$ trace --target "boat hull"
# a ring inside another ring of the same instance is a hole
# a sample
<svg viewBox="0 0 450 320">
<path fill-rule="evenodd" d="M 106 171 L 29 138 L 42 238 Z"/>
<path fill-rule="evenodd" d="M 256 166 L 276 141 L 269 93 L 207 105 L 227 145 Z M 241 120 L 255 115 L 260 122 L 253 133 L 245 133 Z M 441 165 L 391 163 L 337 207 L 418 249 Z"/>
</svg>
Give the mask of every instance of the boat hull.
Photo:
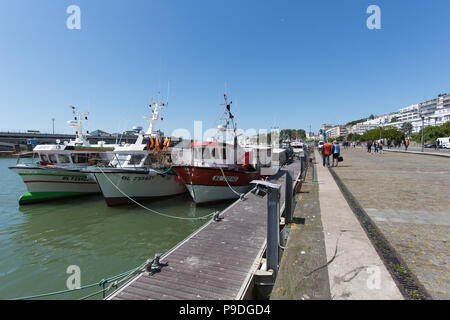
<svg viewBox="0 0 450 320">
<path fill-rule="evenodd" d="M 260 178 L 259 172 L 255 171 L 242 171 L 223 169 L 223 175 L 221 170 L 217 168 L 186 166 L 174 166 L 172 168 L 185 184 L 188 189 L 191 196 L 196 203 L 203 203 L 224 200 L 235 199 L 239 198 L 239 195 L 247 192 L 252 188 L 251 181 Z"/>
<path fill-rule="evenodd" d="M 69 197 L 86 195 L 99 193 L 100 189 L 95 180 L 88 174 L 79 171 L 60 168 L 44 168 L 36 167 L 17 166 L 9 168 L 18 174 L 23 180 L 29 192 L 19 198 L 19 205 L 41 202 Z"/>
<path fill-rule="evenodd" d="M 195 203 L 205 203 L 224 200 L 230 200 L 239 198 L 239 194 L 244 194 L 248 192 L 252 187 L 251 185 L 241 186 L 237 186 L 233 187 L 234 192 L 227 186 L 216 186 L 194 185 L 186 185 L 187 188 L 191 196 Z"/>
<path fill-rule="evenodd" d="M 187 192 L 186 188 L 179 178 L 173 174 L 164 174 L 166 175 L 157 174 L 120 172 L 97 172 L 93 173 L 107 204 L 111 206 L 126 203 L 132 202 L 129 198 L 138 201 L 177 195 Z"/>
</svg>

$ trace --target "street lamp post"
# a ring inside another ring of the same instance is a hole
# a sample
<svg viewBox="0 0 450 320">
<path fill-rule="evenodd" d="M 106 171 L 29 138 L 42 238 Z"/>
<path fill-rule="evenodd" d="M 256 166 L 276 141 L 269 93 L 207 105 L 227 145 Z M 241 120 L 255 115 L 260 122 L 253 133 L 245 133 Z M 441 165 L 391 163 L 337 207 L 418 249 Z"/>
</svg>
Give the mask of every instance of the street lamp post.
<svg viewBox="0 0 450 320">
<path fill-rule="evenodd" d="M 421 113 L 422 125 L 421 141 L 421 151 L 424 152 L 424 117 Z"/>
<path fill-rule="evenodd" d="M 52 118 L 52 133 L 54 134 L 55 133 L 54 130 L 54 124 L 55 118 Z"/>
</svg>

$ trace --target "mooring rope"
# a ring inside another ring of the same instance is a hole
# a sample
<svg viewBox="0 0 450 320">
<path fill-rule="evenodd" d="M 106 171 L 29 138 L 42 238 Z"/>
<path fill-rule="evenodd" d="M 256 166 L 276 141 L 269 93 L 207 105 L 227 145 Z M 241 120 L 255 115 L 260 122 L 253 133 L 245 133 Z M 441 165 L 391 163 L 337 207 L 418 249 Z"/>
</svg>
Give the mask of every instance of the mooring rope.
<svg viewBox="0 0 450 320">
<path fill-rule="evenodd" d="M 153 209 L 147 207 L 135 200 L 129 196 L 124 192 L 116 185 L 111 181 L 111 180 L 104 172 L 99 166 L 98 168 L 109 182 L 123 195 L 131 201 L 146 210 L 155 213 L 155 214 L 169 218 L 175 219 L 186 220 L 197 220 L 206 219 L 210 217 L 216 213 L 216 211 L 208 214 L 204 216 L 191 218 L 189 217 L 182 217 L 174 216 L 162 213 Z"/>
<path fill-rule="evenodd" d="M 146 262 L 137 267 L 127 271 L 105 279 L 103 279 L 99 282 L 86 285 L 79 288 L 62 290 L 51 292 L 40 294 L 10 299 L 11 300 L 24 300 L 33 299 L 51 296 L 72 292 L 79 291 L 85 289 L 91 288 L 97 286 L 103 286 L 109 282 L 113 282 L 109 287 L 101 290 L 81 299 L 93 296 L 102 292 L 110 290 L 114 286 L 116 286 L 114 282 L 118 284 L 124 281 L 124 279 L 127 279 L 137 271 L 142 269 L 146 264 Z M 117 282 L 122 277 L 123 279 Z"/>
<path fill-rule="evenodd" d="M 239 193 L 232 188 L 227 179 L 222 168 L 223 167 L 219 167 L 219 168 L 221 171 L 225 181 L 230 189 L 232 190 L 232 192 L 239 196 L 240 199 L 243 199 L 245 194 L 243 193 Z"/>
</svg>

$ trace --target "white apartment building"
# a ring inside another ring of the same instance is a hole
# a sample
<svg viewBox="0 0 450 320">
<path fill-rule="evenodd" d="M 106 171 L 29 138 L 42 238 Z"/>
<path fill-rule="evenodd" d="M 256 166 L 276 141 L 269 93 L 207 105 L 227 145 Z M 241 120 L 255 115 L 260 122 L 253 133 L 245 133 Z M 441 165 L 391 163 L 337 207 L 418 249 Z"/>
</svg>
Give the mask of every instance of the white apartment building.
<svg viewBox="0 0 450 320">
<path fill-rule="evenodd" d="M 353 125 L 349 131 L 350 133 L 362 135 L 365 132 L 374 129 L 378 127 L 378 125 L 374 124 L 368 124 L 364 122 L 365 123 L 359 123 L 355 125 Z"/>
<path fill-rule="evenodd" d="M 326 137 L 329 138 L 333 138 L 344 137 L 348 135 L 347 128 L 344 126 L 334 126 L 326 131 Z"/>
<path fill-rule="evenodd" d="M 422 127 L 422 115 L 424 119 L 424 126 L 438 126 L 450 120 L 450 94 L 441 94 L 436 98 L 432 99 L 400 109 L 398 122 L 390 123 L 400 129 L 403 123 L 408 122 L 412 123 L 414 133 L 419 132 Z"/>
<path fill-rule="evenodd" d="M 397 112 L 379 116 L 374 119 L 368 120 L 362 123 L 357 124 L 352 127 L 351 132 L 361 134 L 369 130 L 382 126 L 394 126 L 400 129 L 405 122 L 409 122 L 412 124 L 413 128 L 412 132 L 415 133 L 420 131 L 422 127 L 422 121 L 421 114 L 424 118 L 424 126 L 438 126 L 450 120 L 450 94 L 439 94 L 436 98 L 428 100 L 402 108 Z M 397 117 L 398 121 L 392 123 L 392 117 Z"/>
</svg>

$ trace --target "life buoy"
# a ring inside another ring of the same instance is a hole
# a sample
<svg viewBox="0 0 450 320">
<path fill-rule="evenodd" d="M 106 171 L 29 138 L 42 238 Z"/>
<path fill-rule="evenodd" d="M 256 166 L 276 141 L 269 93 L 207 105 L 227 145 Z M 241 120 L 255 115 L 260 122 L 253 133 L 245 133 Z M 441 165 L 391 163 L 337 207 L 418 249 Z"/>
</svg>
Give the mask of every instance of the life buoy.
<svg viewBox="0 0 450 320">
<path fill-rule="evenodd" d="M 166 137 L 163 144 L 164 148 L 162 149 L 165 151 L 167 150 L 170 144 L 170 139 L 167 137 Z"/>
</svg>

